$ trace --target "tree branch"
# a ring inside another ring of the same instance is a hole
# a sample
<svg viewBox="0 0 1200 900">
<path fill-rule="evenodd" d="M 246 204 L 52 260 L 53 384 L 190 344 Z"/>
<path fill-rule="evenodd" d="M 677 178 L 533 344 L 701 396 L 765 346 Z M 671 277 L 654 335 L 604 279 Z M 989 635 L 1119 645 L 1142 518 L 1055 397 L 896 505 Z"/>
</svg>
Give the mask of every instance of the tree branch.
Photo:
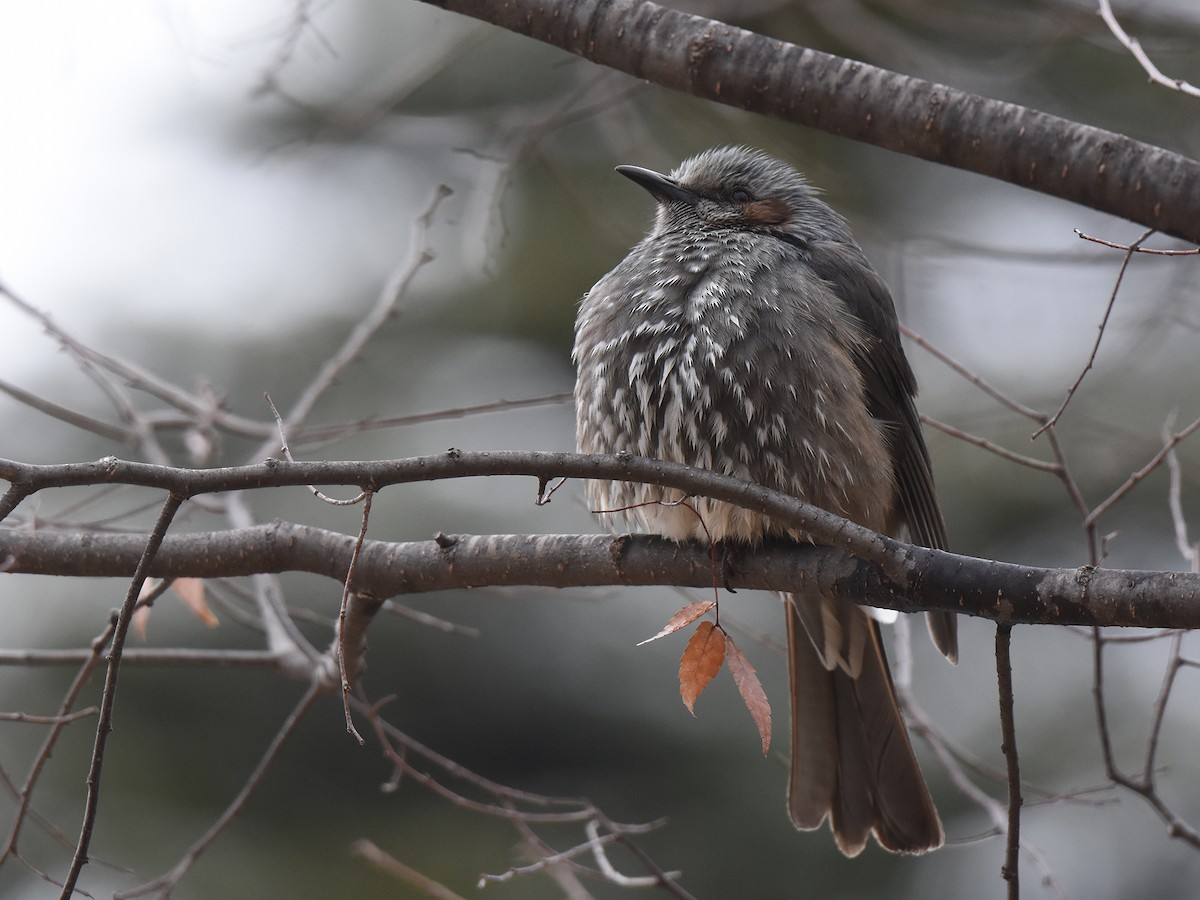
<svg viewBox="0 0 1200 900">
<path fill-rule="evenodd" d="M 1111 570 L 1088 567 L 1049 569 L 984 560 L 909 545 L 881 538 L 903 563 L 904 581 L 889 578 L 877 564 L 827 546 L 781 543 L 740 550 L 725 582 L 732 588 L 784 590 L 804 579 L 832 595 L 906 612 L 942 609 L 1005 623 L 1200 628 L 1200 574 Z M 559 535 L 439 535 L 437 539 L 406 544 L 364 540 L 355 567 L 355 590 L 368 591 L 375 602 L 390 596 L 483 586 L 532 585 L 554 587 L 613 585 L 672 585 L 710 589 L 713 576 L 709 550 L 698 542 L 681 545 L 651 536 Z M 276 523 L 244 529 L 166 537 L 150 571 L 157 577 L 228 577 L 299 570 L 343 582 L 357 538 L 302 525 Z M 145 535 L 31 533 L 0 530 L 0 554 L 10 556 L 9 572 L 87 577 L 126 577 L 135 569 Z"/>
<path fill-rule="evenodd" d="M 1119 134 L 784 42 L 716 21 L 668 9 L 643 0 L 424 0 L 432 5 L 478 19 L 556 46 L 589 60 L 675 90 L 998 179 L 1122 217 L 1194 243 L 1200 243 L 1200 222 L 1196 198 L 1200 196 L 1200 162 Z"/>
</svg>

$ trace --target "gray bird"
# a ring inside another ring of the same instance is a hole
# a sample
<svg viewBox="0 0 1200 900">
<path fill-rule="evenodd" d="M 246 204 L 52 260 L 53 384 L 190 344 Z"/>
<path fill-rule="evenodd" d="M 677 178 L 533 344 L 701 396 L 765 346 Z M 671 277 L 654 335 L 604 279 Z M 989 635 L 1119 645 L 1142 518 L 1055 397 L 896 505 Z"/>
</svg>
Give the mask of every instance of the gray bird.
<svg viewBox="0 0 1200 900">
<path fill-rule="evenodd" d="M 711 149 L 686 160 L 667 176 L 632 165 L 616 169 L 651 193 L 659 204 L 652 230 L 582 299 L 574 345 L 578 450 L 588 453 L 628 453 L 689 464 L 786 492 L 876 531 L 939 549 L 946 545 L 944 526 L 915 406 L 916 381 L 902 349 L 892 297 L 841 218 L 794 168 L 744 146 Z M 784 596 L 788 634 L 792 749 L 787 808 L 797 829 L 817 829 L 828 816 L 839 848 L 849 857 L 860 853 L 872 832 L 883 848 L 917 854 L 941 846 L 944 834 L 899 712 L 878 623 L 859 606 L 800 587 Z M 806 535 L 761 515 L 700 497 L 683 506 L 679 492 L 639 484 L 591 480 L 586 487 L 591 505 L 614 531 L 623 524 L 678 541 L 757 542 L 769 536 L 806 540 Z M 953 661 L 958 653 L 954 615 L 931 612 L 928 624 L 937 647 Z"/>
</svg>

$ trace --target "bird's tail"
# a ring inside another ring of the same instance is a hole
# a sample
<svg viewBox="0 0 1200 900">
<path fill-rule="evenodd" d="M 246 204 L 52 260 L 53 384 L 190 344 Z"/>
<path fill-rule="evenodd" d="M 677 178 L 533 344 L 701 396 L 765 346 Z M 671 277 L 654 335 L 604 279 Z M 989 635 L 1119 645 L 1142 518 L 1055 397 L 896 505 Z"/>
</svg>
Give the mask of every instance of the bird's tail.
<svg viewBox="0 0 1200 900">
<path fill-rule="evenodd" d="M 802 593 L 784 595 L 788 629 L 792 741 L 788 801 L 789 814 L 797 829 L 817 829 L 828 816 L 838 847 L 849 857 L 861 852 L 872 832 L 882 847 L 893 852 L 919 854 L 943 845 L 943 828 L 915 757 L 897 702 L 877 623 L 854 605 Z M 836 648 L 827 627 L 813 635 L 812 622 L 839 622 L 841 640 Z M 836 614 L 830 614 L 828 605 L 837 602 Z"/>
</svg>

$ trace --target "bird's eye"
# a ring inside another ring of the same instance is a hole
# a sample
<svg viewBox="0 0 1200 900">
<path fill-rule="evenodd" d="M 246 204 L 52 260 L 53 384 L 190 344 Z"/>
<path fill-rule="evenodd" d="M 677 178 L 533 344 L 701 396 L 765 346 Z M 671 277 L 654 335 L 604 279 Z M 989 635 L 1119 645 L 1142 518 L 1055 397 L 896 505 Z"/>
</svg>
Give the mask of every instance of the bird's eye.
<svg viewBox="0 0 1200 900">
<path fill-rule="evenodd" d="M 739 203 L 747 203 L 753 200 L 753 195 L 747 190 L 743 188 L 735 188 L 730 192 L 730 196 L 733 201 Z"/>
</svg>

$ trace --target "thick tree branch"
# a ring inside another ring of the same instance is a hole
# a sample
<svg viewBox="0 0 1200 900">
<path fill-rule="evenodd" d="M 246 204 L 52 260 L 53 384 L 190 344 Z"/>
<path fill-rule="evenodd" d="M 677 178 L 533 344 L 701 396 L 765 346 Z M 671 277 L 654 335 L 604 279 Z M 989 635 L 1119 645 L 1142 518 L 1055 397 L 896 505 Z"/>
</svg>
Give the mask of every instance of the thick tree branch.
<svg viewBox="0 0 1200 900">
<path fill-rule="evenodd" d="M 304 485 L 356 485 L 360 490 L 376 492 L 387 485 L 479 476 L 524 475 L 538 479 L 537 497 L 543 497 L 547 483 L 558 478 L 592 478 L 649 483 L 682 490 L 688 496 L 703 495 L 757 512 L 805 531 L 817 540 L 878 563 L 895 580 L 905 581 L 906 558 L 888 546 L 902 546 L 866 529 L 788 495 L 711 472 L 669 462 L 624 455 L 590 455 L 529 451 L 467 452 L 452 449 L 443 454 L 395 460 L 299 463 L 270 459 L 258 465 L 204 469 L 188 469 L 125 461 L 110 456 L 88 464 L 36 465 L 0 459 L 0 478 L 10 481 L 10 488 L 0 500 L 1 521 L 25 498 L 38 491 L 59 487 L 116 484 L 156 488 L 187 498 L 213 493 Z"/>
<path fill-rule="evenodd" d="M 476 452 L 451 451 L 435 456 L 367 462 L 292 463 L 275 460 L 252 466 L 205 469 L 174 468 L 107 458 L 83 464 L 33 465 L 0 459 L 0 475 L 12 484 L 0 506 L 9 510 L 22 498 L 52 487 L 116 484 L 158 488 L 182 497 L 225 491 L 317 484 L 355 485 L 370 492 L 397 483 L 480 476 L 519 475 L 536 477 L 539 497 L 552 479 L 587 477 L 652 483 L 729 502 L 802 530 L 827 547 L 779 546 L 735 551 L 729 585 L 782 590 L 808 577 L 831 594 L 903 611 L 942 609 L 991 618 L 1001 622 L 1200 628 L 1200 575 L 1180 572 L 1126 572 L 1094 568 L 1044 569 L 976 559 L 909 545 L 878 534 L 790 496 L 711 472 L 647 458 L 526 451 Z M 439 538 L 409 545 L 364 541 L 350 587 L 380 600 L 392 595 L 485 585 L 713 584 L 713 571 L 706 547 L 681 546 L 647 537 L 513 536 Z M 283 523 L 203 535 L 168 535 L 156 556 L 150 574 L 205 577 L 245 575 L 292 570 L 313 572 L 343 581 L 353 552 L 355 538 Z M 138 535 L 48 533 L 19 529 L 0 530 L 0 550 L 6 571 L 68 575 L 127 576 L 136 569 L 146 538 Z"/>
<path fill-rule="evenodd" d="M 770 38 L 719 22 L 672 10 L 641 0 L 427 0 L 429 4 L 480 19 L 569 51 L 591 61 L 682 92 L 1003 180 L 1137 222 L 1162 232 L 1200 244 L 1200 162 L 1126 136 Z"/>
<path fill-rule="evenodd" d="M 904 582 L 889 579 L 877 565 L 831 547 L 780 543 L 755 549 L 738 547 L 721 577 L 730 588 L 785 590 L 803 579 L 834 596 L 907 612 L 940 608 L 1005 623 L 1200 628 L 1200 575 L 1180 572 L 1148 572 L 1095 569 L 1046 569 L 984 560 L 902 544 L 885 538 L 890 548 L 906 560 Z M 681 545 L 650 536 L 556 535 L 439 536 L 434 540 L 406 543 L 363 541 L 355 567 L 356 589 L 369 592 L 375 603 L 389 596 L 482 586 L 527 585 L 558 587 L 606 585 L 674 585 L 707 589 L 714 577 L 708 548 L 696 543 Z M 159 577 L 226 577 L 267 572 L 304 571 L 342 582 L 357 538 L 302 525 L 276 524 L 214 533 L 168 536 L 160 547 L 151 573 Z M 135 568 L 146 538 L 140 535 L 35 533 L 0 530 L 0 553 L 10 558 L 8 572 L 89 577 L 127 577 Z"/>
</svg>

